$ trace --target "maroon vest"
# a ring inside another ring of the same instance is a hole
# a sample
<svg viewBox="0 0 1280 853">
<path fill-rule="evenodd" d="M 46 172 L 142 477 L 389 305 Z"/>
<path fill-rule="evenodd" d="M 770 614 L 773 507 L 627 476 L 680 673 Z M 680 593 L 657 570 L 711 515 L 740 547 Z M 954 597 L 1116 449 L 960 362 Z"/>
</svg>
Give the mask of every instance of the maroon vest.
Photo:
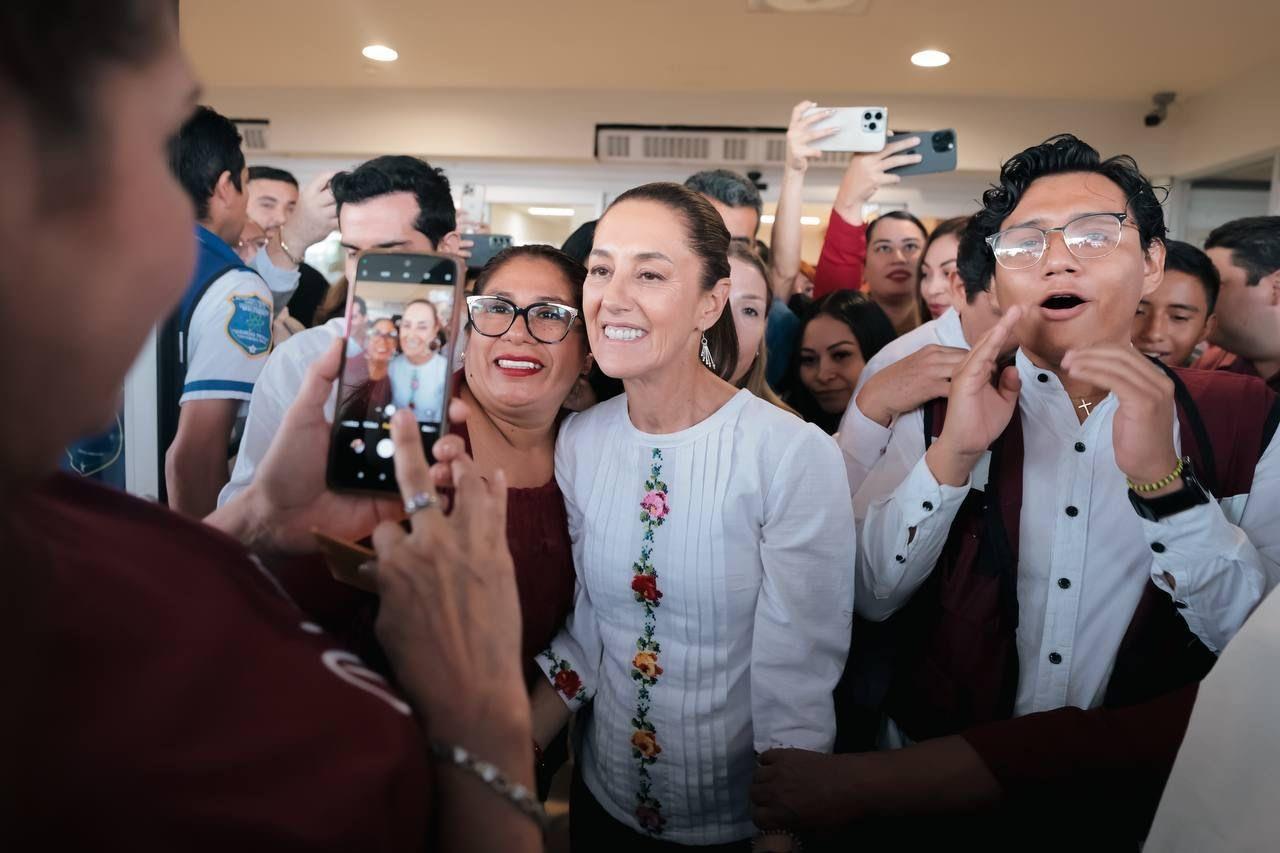
<svg viewBox="0 0 1280 853">
<path fill-rule="evenodd" d="M 904 732 L 915 740 L 957 733 L 974 725 L 1012 717 L 1019 676 L 1015 634 L 1018 623 L 1017 562 L 1023 479 L 1023 442 L 1021 418 L 1016 410 L 1008 428 L 992 445 L 989 481 L 985 491 L 971 490 L 953 521 L 945 547 L 930 577 L 895 619 L 898 653 L 886 710 Z M 1188 369 L 1166 370 L 1174 381 L 1182 452 L 1191 458 L 1200 481 L 1218 499 L 1250 492 L 1255 468 L 1280 419 L 1278 399 L 1259 379 Z M 1148 581 L 1123 637 L 1104 697 L 1104 706 L 1115 707 L 1143 702 L 1203 678 L 1217 657 L 1189 630 L 1170 596 Z M 946 409 L 945 400 L 936 400 L 925 408 L 926 445 L 940 432 Z"/>
</svg>

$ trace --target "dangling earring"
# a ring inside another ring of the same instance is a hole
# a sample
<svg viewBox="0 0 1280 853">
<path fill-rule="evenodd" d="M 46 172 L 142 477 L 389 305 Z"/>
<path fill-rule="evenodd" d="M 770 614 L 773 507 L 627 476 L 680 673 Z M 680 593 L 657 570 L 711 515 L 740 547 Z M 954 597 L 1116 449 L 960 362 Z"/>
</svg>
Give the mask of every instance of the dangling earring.
<svg viewBox="0 0 1280 853">
<path fill-rule="evenodd" d="M 713 371 L 716 369 L 716 366 L 710 350 L 707 338 L 704 333 L 701 339 L 700 359 L 707 368 Z"/>
</svg>

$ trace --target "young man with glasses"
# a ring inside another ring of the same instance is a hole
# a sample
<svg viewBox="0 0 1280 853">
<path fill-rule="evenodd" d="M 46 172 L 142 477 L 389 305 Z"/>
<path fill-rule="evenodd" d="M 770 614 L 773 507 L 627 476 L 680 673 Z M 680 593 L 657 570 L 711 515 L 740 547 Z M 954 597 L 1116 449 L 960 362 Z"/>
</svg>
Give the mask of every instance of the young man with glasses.
<svg viewBox="0 0 1280 853">
<path fill-rule="evenodd" d="M 801 752 L 766 754 L 757 781 L 758 822 L 847 822 L 869 817 L 966 815 L 966 823 L 942 820 L 946 832 L 983 828 L 1039 850 L 1091 838 L 1141 838 L 1181 736 L 1197 682 L 1280 574 L 1280 450 L 1275 439 L 1276 397 L 1256 378 L 1171 370 L 1141 355 L 1129 341 L 1139 299 L 1160 287 L 1164 265 L 1164 216 L 1150 184 L 1129 157 L 1102 158 L 1073 136 L 1060 136 L 1012 157 L 961 240 L 959 263 L 965 281 L 988 281 L 1002 318 L 954 371 L 947 400 L 926 405 L 922 420 L 898 419 L 886 453 L 854 501 L 861 535 L 855 606 L 864 619 L 895 621 L 897 657 L 886 702 L 882 746 L 911 747 L 888 754 L 836 756 L 822 763 Z M 831 781 L 811 807 L 788 793 L 805 773 Z M 1070 815 L 1044 833 L 1046 806 Z M 974 815 L 999 808 L 1001 822 L 973 822 Z M 1012 363 L 1000 358 L 1008 338 L 1019 344 Z M 930 821 L 915 821 L 910 829 L 937 829 Z"/>
</svg>

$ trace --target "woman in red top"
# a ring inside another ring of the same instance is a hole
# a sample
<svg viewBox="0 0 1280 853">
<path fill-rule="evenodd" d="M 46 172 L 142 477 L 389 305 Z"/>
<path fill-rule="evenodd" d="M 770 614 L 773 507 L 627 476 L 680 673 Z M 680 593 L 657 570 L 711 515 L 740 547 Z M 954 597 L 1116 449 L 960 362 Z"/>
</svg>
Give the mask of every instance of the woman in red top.
<svg viewBox="0 0 1280 853">
<path fill-rule="evenodd" d="M 520 620 L 513 567 L 505 541 L 506 481 L 498 472 L 486 484 L 467 457 L 440 453 L 459 488 L 452 516 L 441 514 L 412 416 L 394 422 L 397 476 L 410 505 L 412 533 L 400 527 L 401 502 L 342 497 L 325 491 L 323 467 L 329 432 L 322 407 L 338 371 L 340 344 L 314 366 L 252 488 L 201 524 L 132 497 L 51 472 L 62 447 L 111 418 L 124 374 L 152 328 L 178 300 L 192 264 L 192 209 L 169 169 L 164 146 L 193 108 L 197 90 L 181 52 L 170 0 L 50 0 L 0 4 L 0 249 L 0 313 L 8 325 L 0 349 L 10 382 L 8 398 L 39 417 L 6 417 L 0 446 L 0 641 L 9 652 L 5 700 L 0 705 L 0 849 L 261 850 L 535 850 L 541 848 L 526 789 L 533 781 L 529 706 L 520 674 Z M 349 538 L 374 532 L 380 637 L 394 666 L 398 688 L 389 685 L 299 609 L 268 568 L 277 556 L 315 549 L 314 530 Z M 53 350 L 42 345 L 49 305 L 77 305 L 75 331 Z M 513 787 L 500 786 L 478 761 L 493 765 Z"/>
</svg>

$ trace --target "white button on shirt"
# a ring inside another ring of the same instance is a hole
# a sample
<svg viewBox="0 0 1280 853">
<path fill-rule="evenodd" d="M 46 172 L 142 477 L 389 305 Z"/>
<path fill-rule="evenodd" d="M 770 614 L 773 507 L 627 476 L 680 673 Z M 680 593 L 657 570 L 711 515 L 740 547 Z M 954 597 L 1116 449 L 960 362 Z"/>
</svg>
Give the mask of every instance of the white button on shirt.
<svg viewBox="0 0 1280 853">
<path fill-rule="evenodd" d="M 829 752 L 836 734 L 832 691 L 841 674 L 850 640 L 855 540 L 846 482 L 837 450 L 823 432 L 745 391 L 741 392 L 695 427 L 665 436 L 642 433 L 630 423 L 625 394 L 565 420 L 556 448 L 556 476 L 565 497 L 578 581 L 574 612 L 540 663 L 561 689 L 573 688 L 573 708 L 590 699 L 593 708 L 579 758 L 585 783 L 607 812 L 636 831 L 662 823 L 661 839 L 686 844 L 720 844 L 752 836 L 748 791 L 757 752 L 781 745 Z M 650 583 L 662 594 L 651 618 L 657 659 L 641 660 L 646 634 L 643 564 L 657 571 Z M 639 668 L 662 668 L 653 685 L 642 685 Z M 655 464 L 662 494 L 646 496 Z M 660 526 L 645 522 L 645 503 L 663 518 Z M 655 760 L 641 768 L 639 748 L 653 751 Z"/>
<path fill-rule="evenodd" d="M 1196 507 L 1156 522 L 1142 520 L 1129 503 L 1124 476 L 1115 465 L 1112 432 L 1117 400 L 1109 395 L 1081 425 L 1070 400 L 1054 374 L 1035 367 L 1020 350 L 1015 361 L 1023 384 L 1018 403 L 1024 436 L 1023 497 L 1019 524 L 1017 649 L 1021 668 L 1014 712 L 1018 715 L 1070 705 L 1087 709 L 1101 704 L 1122 637 L 1148 580 L 1170 593 L 1162 574 L 1174 577 L 1179 611 L 1194 633 L 1213 651 L 1221 650 L 1280 575 L 1280 524 L 1274 523 L 1280 500 L 1280 446 L 1274 438 L 1257 466 L 1251 493 Z M 884 457 L 870 473 L 854 501 L 861 543 L 857 600 L 859 614 L 881 620 L 904 605 L 936 565 L 953 519 L 970 488 L 986 487 L 986 459 L 962 488 L 939 485 L 926 464 L 922 420 L 898 419 Z M 1177 420 L 1169 425 L 1178 444 Z"/>
</svg>

